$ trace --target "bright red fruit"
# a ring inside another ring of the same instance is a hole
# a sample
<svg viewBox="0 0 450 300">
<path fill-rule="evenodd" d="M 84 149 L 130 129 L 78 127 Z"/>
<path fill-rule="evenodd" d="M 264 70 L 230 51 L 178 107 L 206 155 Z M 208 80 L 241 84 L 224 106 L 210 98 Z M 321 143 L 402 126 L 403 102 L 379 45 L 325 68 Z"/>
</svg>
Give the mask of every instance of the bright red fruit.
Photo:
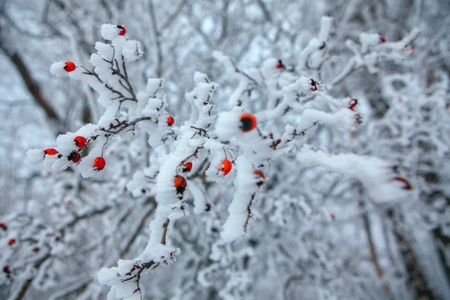
<svg viewBox="0 0 450 300">
<path fill-rule="evenodd" d="M 278 61 L 278 65 L 277 63 L 276 68 L 281 69 L 285 69 L 285 66 L 282 62 L 280 58 Z"/>
<path fill-rule="evenodd" d="M 349 103 L 349 107 L 352 111 L 354 107 L 358 104 L 358 100 L 354 98 L 352 98 Z"/>
<path fill-rule="evenodd" d="M 253 173 L 257 176 L 254 177 L 259 178 L 265 179 L 265 175 L 264 175 L 263 171 L 259 170 L 257 170 Z"/>
<path fill-rule="evenodd" d="M 119 35 L 123 36 L 124 35 L 126 34 L 126 30 L 124 26 L 118 25 L 117 26 L 120 30 Z"/>
<path fill-rule="evenodd" d="M 386 42 L 386 38 L 384 36 L 380 36 L 380 42 L 382 43 Z"/>
<path fill-rule="evenodd" d="M 75 64 L 72 62 L 68 61 L 65 63 L 64 70 L 67 72 L 71 72 L 75 70 L 76 68 Z"/>
<path fill-rule="evenodd" d="M 224 176 L 228 174 L 231 170 L 232 169 L 232 165 L 230 161 L 226 159 L 224 160 L 223 160 L 220 169 L 219 167 L 219 171 L 223 172 L 224 174 Z"/>
<path fill-rule="evenodd" d="M 256 118 L 252 115 L 247 113 L 240 115 L 241 125 L 240 127 L 244 133 L 250 131 L 255 128 L 257 123 Z"/>
<path fill-rule="evenodd" d="M 87 142 L 86 138 L 85 138 L 82 136 L 78 136 L 74 138 L 74 141 L 78 148 L 82 148 L 86 146 Z"/>
<path fill-rule="evenodd" d="M 183 166 L 182 172 L 187 173 L 185 172 L 190 172 L 192 168 L 192 162 L 188 162 L 182 165 L 182 168 Z"/>
<path fill-rule="evenodd" d="M 93 165 L 94 169 L 98 170 L 96 171 L 102 170 L 105 166 L 105 161 L 103 157 L 99 157 L 95 158 Z"/>
<path fill-rule="evenodd" d="M 15 239 L 10 239 L 8 243 L 10 244 L 8 245 L 13 245 L 17 242 L 16 241 Z"/>
<path fill-rule="evenodd" d="M 170 115 L 167 119 L 166 124 L 167 122 L 168 126 L 172 126 L 174 123 L 174 118 L 171 116 Z"/>
<path fill-rule="evenodd" d="M 77 163 L 81 158 L 80 152 L 79 154 L 77 151 L 72 151 L 68 157 L 68 160 L 74 162 L 72 163 Z"/>
<path fill-rule="evenodd" d="M 174 179 L 174 185 L 177 191 L 177 194 L 183 194 L 184 190 L 185 191 L 187 184 L 186 180 L 183 176 L 177 175 L 176 175 Z"/>
<path fill-rule="evenodd" d="M 33 250 L 33 252 L 38 253 L 40 251 L 39 247 L 35 247 Z"/>
<path fill-rule="evenodd" d="M 44 152 L 46 155 L 53 155 L 58 154 L 58 151 L 52 148 L 48 148 L 50 149 L 45 149 Z"/>
<path fill-rule="evenodd" d="M 312 85 L 311 91 L 317 91 L 318 89 L 318 85 L 317 87 L 318 83 L 313 79 L 309 79 L 311 80 L 311 87 Z"/>
</svg>

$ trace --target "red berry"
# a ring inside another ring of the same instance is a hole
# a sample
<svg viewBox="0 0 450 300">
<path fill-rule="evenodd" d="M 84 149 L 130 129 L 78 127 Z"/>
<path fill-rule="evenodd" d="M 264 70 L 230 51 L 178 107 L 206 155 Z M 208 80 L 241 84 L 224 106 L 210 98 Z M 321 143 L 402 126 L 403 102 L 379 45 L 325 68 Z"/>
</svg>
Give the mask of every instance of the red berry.
<svg viewBox="0 0 450 300">
<path fill-rule="evenodd" d="M 257 176 L 254 177 L 259 178 L 265 179 L 265 175 L 264 175 L 263 171 L 259 170 L 257 170 L 253 173 Z"/>
<path fill-rule="evenodd" d="M 44 152 L 46 155 L 53 155 L 58 154 L 58 151 L 52 148 L 48 148 L 50 149 L 45 149 Z"/>
<path fill-rule="evenodd" d="M 228 174 L 231 170 L 232 169 L 232 165 L 230 161 L 226 159 L 224 160 L 223 160 L 220 169 L 219 167 L 219 171 L 223 172 L 224 174 L 224 176 Z"/>
<path fill-rule="evenodd" d="M 263 172 L 264 171 L 258 170 L 257 169 L 254 173 L 255 175 L 255 179 L 259 179 L 257 183 L 256 183 L 258 187 L 262 186 L 264 184 L 265 176 Z"/>
<path fill-rule="evenodd" d="M 174 179 L 174 185 L 177 191 L 177 194 L 183 194 L 184 190 L 185 191 L 187 184 L 186 180 L 183 176 L 177 175 L 176 175 Z"/>
<path fill-rule="evenodd" d="M 403 189 L 408 190 L 412 190 L 413 188 L 409 181 L 404 178 L 400 177 L 397 177 L 393 179 L 395 180 L 403 183 Z"/>
<path fill-rule="evenodd" d="M 317 91 L 318 89 L 317 85 L 319 84 L 315 81 L 316 80 L 310 79 L 312 88 L 311 87 L 311 91 Z"/>
<path fill-rule="evenodd" d="M 167 122 L 168 126 L 172 126 L 174 123 L 174 118 L 171 116 L 170 115 L 167 119 L 166 124 Z"/>
<path fill-rule="evenodd" d="M 105 166 L 105 161 L 103 157 L 99 157 L 95 158 L 93 165 L 94 169 L 98 170 L 96 171 L 102 170 Z"/>
<path fill-rule="evenodd" d="M 79 153 L 76 151 L 72 151 L 68 157 L 68 160 L 74 162 L 72 163 L 76 163 L 80 160 L 81 156 L 80 153 Z"/>
<path fill-rule="evenodd" d="M 182 168 L 183 166 L 182 172 L 187 173 L 185 172 L 190 172 L 192 168 L 192 162 L 188 162 L 182 165 Z"/>
<path fill-rule="evenodd" d="M 256 118 L 252 115 L 247 113 L 240 115 L 241 125 L 240 127 L 244 133 L 250 131 L 255 128 L 257 123 Z"/>
<path fill-rule="evenodd" d="M 354 107 L 358 104 L 358 100 L 354 98 L 352 98 L 349 103 L 349 109 L 353 110 Z"/>
<path fill-rule="evenodd" d="M 0 222 L 0 228 L 6 231 L 7 229 L 7 228 L 6 224 L 2 222 L 1 224 Z"/>
<path fill-rule="evenodd" d="M 281 69 L 285 69 L 285 66 L 282 62 L 280 58 L 278 61 L 278 65 L 277 63 L 276 68 Z"/>
<path fill-rule="evenodd" d="M 74 71 L 76 67 L 74 63 L 69 61 L 68 60 L 65 64 L 64 69 L 66 72 L 70 72 Z"/>
<path fill-rule="evenodd" d="M 33 250 L 33 252 L 38 253 L 40 251 L 39 247 L 35 247 Z"/>
<path fill-rule="evenodd" d="M 384 36 L 380 36 L 380 42 L 382 43 L 386 42 L 386 38 Z"/>
<path fill-rule="evenodd" d="M 126 30 L 124 26 L 120 25 L 117 25 L 117 26 L 120 30 L 119 35 L 123 36 L 124 35 L 126 34 Z"/>
<path fill-rule="evenodd" d="M 87 142 L 86 138 L 85 138 L 82 136 L 78 136 L 74 138 L 74 141 L 76 145 L 78 148 L 82 148 L 86 146 Z"/>
<path fill-rule="evenodd" d="M 11 273 L 10 269 L 8 265 L 5 265 L 3 268 L 3 272 L 7 274 L 10 274 Z"/>
<path fill-rule="evenodd" d="M 15 239 L 10 239 L 8 243 L 10 244 L 8 245 L 13 245 L 17 242 L 16 241 Z"/>
</svg>

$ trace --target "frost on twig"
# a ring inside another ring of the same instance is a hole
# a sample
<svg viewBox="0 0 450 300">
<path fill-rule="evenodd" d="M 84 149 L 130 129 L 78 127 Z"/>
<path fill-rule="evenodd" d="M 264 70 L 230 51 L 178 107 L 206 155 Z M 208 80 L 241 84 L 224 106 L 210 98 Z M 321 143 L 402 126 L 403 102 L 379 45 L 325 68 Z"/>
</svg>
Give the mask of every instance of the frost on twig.
<svg viewBox="0 0 450 300">
<path fill-rule="evenodd" d="M 212 55 L 224 65 L 224 76 L 234 79 L 236 84 L 227 102 L 226 111 L 216 111 L 215 93 L 219 86 L 202 73 L 196 72 L 193 77 L 195 86 L 191 92 L 186 93 L 184 100 L 188 109 L 186 116 L 171 116 L 164 90 L 164 79 L 149 78 L 145 90 L 136 92 L 129 79 L 126 65 L 142 56 L 141 43 L 127 39 L 124 26 L 107 24 L 102 26 L 102 37 L 111 43 L 96 43 L 96 52 L 91 57 L 92 71 L 71 62 L 59 62 L 52 65 L 51 70 L 54 75 L 66 75 L 90 85 L 99 95 L 98 102 L 106 109 L 97 124 L 87 124 L 74 133 L 69 132 L 58 137 L 55 148 L 29 150 L 28 155 L 29 162 L 40 162 L 56 171 L 75 167 L 83 177 L 92 177 L 107 173 L 110 159 L 105 152 L 111 142 L 132 139 L 137 132 L 145 133 L 148 138 L 149 166 L 136 171 L 126 187 L 136 196 L 147 187 L 157 206 L 149 226 L 150 236 L 142 253 L 133 259 L 121 259 L 115 267 L 102 269 L 98 275 L 99 282 L 111 287 L 108 299 L 141 299 L 143 295 L 140 280 L 142 276 L 160 266 L 172 263 L 182 251 L 170 245 L 170 232 L 177 220 L 189 215 L 188 200 L 193 199 L 195 215 L 214 209 L 208 201 L 208 190 L 211 185 L 222 185 L 233 190 L 226 220 L 220 235 L 223 241 L 229 243 L 243 236 L 250 230 L 256 206 L 269 178 L 271 162 L 285 155 L 294 155 L 299 165 L 320 165 L 359 179 L 367 188 L 373 197 L 384 201 L 390 196 L 401 197 L 410 186 L 406 180 L 396 175 L 391 165 L 380 159 L 363 157 L 353 154 L 338 154 L 333 156 L 306 145 L 306 137 L 318 127 L 331 127 L 344 132 L 355 131 L 363 120 L 356 107 L 357 101 L 351 98 L 335 98 L 327 94 L 326 85 L 313 78 L 304 77 L 287 70 L 281 59 L 269 58 L 258 67 L 243 71 L 225 54 L 216 52 Z M 319 34 L 299 56 L 299 69 L 320 67 L 324 58 L 323 51 L 330 34 L 332 19 L 323 17 Z M 259 97 L 257 105 L 252 105 L 252 90 L 258 90 Z M 362 43 L 365 51 L 371 47 L 363 37 Z M 274 123 L 279 124 L 278 129 L 274 131 Z"/>
</svg>

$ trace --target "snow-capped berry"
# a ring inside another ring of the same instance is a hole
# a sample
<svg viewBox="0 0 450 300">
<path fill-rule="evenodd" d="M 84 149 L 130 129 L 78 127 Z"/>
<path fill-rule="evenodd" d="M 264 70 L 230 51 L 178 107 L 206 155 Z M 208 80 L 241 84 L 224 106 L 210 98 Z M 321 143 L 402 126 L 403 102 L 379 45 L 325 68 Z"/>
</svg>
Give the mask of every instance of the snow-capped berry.
<svg viewBox="0 0 450 300">
<path fill-rule="evenodd" d="M 82 148 L 86 146 L 87 140 L 82 136 L 78 136 L 74 138 L 74 141 L 76 145 L 78 148 Z"/>
<path fill-rule="evenodd" d="M 11 273 L 10 268 L 8 265 L 5 265 L 3 268 L 3 272 L 7 274 L 10 274 Z"/>
<path fill-rule="evenodd" d="M 50 149 L 45 149 L 44 151 L 45 155 L 53 155 L 58 154 L 58 151 L 52 148 L 48 148 Z"/>
<path fill-rule="evenodd" d="M 37 253 L 41 250 L 40 249 L 39 247 L 35 247 L 33 250 L 33 252 Z"/>
<path fill-rule="evenodd" d="M 68 160 L 74 162 L 72 163 L 77 163 L 81 158 L 80 152 L 79 154 L 77 151 L 73 151 L 69 154 L 68 159 Z"/>
<path fill-rule="evenodd" d="M 353 110 L 354 107 L 358 104 L 358 100 L 354 98 L 352 98 L 349 103 L 349 109 Z"/>
<path fill-rule="evenodd" d="M 386 38 L 385 37 L 380 35 L 380 42 L 382 43 L 386 42 Z"/>
<path fill-rule="evenodd" d="M 258 170 L 257 169 L 254 173 L 255 175 L 255 179 L 259 180 L 256 183 L 258 187 L 262 186 L 263 185 L 265 180 L 265 176 L 263 172 L 264 171 Z"/>
<path fill-rule="evenodd" d="M 71 72 L 75 70 L 76 67 L 74 63 L 70 61 L 66 61 L 68 62 L 65 62 L 64 70 L 67 72 Z"/>
<path fill-rule="evenodd" d="M 257 123 L 256 118 L 252 115 L 247 113 L 240 115 L 241 124 L 240 129 L 241 127 L 242 131 L 246 132 L 250 131 L 255 128 Z"/>
<path fill-rule="evenodd" d="M 311 87 L 311 91 L 317 91 L 318 89 L 318 85 L 317 87 L 318 83 L 313 79 L 310 79 L 312 88 Z"/>
<path fill-rule="evenodd" d="M 126 30 L 124 26 L 120 25 L 117 25 L 117 26 L 120 30 L 119 35 L 123 36 L 124 35 L 126 34 Z"/>
<path fill-rule="evenodd" d="M 406 190 L 412 190 L 413 188 L 409 181 L 404 178 L 400 177 L 397 177 L 393 179 L 395 180 L 403 183 L 403 189 Z"/>
<path fill-rule="evenodd" d="M 102 170 L 105 166 L 105 161 L 103 157 L 99 157 L 95 158 L 93 165 L 93 168 L 97 170 L 97 171 Z"/>
<path fill-rule="evenodd" d="M 174 118 L 171 116 L 169 116 L 166 121 L 166 123 L 169 125 L 167 126 L 172 126 L 174 123 Z"/>
<path fill-rule="evenodd" d="M 183 194 L 184 190 L 185 191 L 187 184 L 186 180 L 183 176 L 177 175 L 176 175 L 174 179 L 174 185 L 176 189 L 178 195 L 179 194 Z"/>
<path fill-rule="evenodd" d="M 223 160 L 220 169 L 219 167 L 219 171 L 223 172 L 224 174 L 224 176 L 228 174 L 231 170 L 232 169 L 232 165 L 230 161 L 226 159 L 224 160 Z"/>
<path fill-rule="evenodd" d="M 182 172 L 187 173 L 185 172 L 190 172 L 192 168 L 192 162 L 188 162 L 186 163 L 185 163 L 182 165 L 183 169 L 182 167 Z"/>
<path fill-rule="evenodd" d="M 260 178 L 265 179 L 265 175 L 264 175 L 263 171 L 259 170 L 256 170 L 254 173 L 256 178 Z"/>
<path fill-rule="evenodd" d="M 14 245 L 16 242 L 16 240 L 14 239 L 10 239 L 8 243 L 10 245 Z"/>
<path fill-rule="evenodd" d="M 276 68 L 281 69 L 285 69 L 285 66 L 282 62 L 280 58 L 278 61 L 278 65 L 277 63 Z"/>
<path fill-rule="evenodd" d="M 0 228 L 6 231 L 7 229 L 7 227 L 5 223 L 1 222 L 0 224 Z"/>
</svg>

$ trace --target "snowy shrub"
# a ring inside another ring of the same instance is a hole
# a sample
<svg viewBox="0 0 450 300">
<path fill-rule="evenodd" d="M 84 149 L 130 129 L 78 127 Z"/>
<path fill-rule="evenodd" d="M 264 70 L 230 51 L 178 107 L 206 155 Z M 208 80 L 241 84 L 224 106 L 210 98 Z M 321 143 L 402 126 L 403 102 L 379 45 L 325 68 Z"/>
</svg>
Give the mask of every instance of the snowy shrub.
<svg viewBox="0 0 450 300">
<path fill-rule="evenodd" d="M 208 17 L 199 25 L 192 16 L 171 21 L 187 6 L 193 16 L 211 8 L 183 1 L 172 11 L 162 4 L 160 10 L 171 12 L 158 30 L 153 1 L 149 1 L 154 43 L 149 49 L 145 34 L 140 42 L 132 39 L 137 33 L 126 25 L 104 24 L 99 31 L 103 40 L 95 43 L 88 61 L 84 52 L 74 58 L 53 63 L 49 70 L 62 87 L 53 94 L 66 93 L 70 83 L 78 87 L 75 98 L 95 91 L 96 104 L 88 97 L 90 119 L 58 135 L 54 143 L 28 150 L 25 161 L 38 167 L 25 210 L 0 215 L 0 267 L 0 294 L 6 298 L 91 299 L 361 299 L 404 299 L 430 295 L 445 298 L 449 291 L 441 255 L 447 248 L 434 243 L 448 239 L 448 164 L 449 134 L 448 75 L 439 72 L 425 90 L 418 72 L 410 71 L 421 29 L 403 30 L 397 40 L 363 29 L 340 30 L 340 20 L 322 16 L 318 22 L 281 23 L 272 28 L 257 27 L 259 18 L 283 20 L 284 16 L 266 8 L 265 1 L 246 5 L 242 19 L 252 40 L 245 41 L 246 34 L 223 31 L 220 37 L 214 30 L 215 19 Z M 229 33 L 235 44 L 246 44 L 242 53 L 208 39 L 226 40 Z M 284 46 L 286 56 L 273 58 L 268 40 Z M 172 39 L 160 39 L 166 26 L 176 25 Z M 240 14 L 235 1 L 224 1 L 224 10 Z M 300 6 L 282 2 L 292 9 L 288 20 L 302 19 L 296 15 Z M 299 24 L 311 25 L 299 39 L 294 33 Z M 205 51 L 193 35 L 196 30 L 208 46 Z M 345 6 L 349 15 L 358 9 L 354 0 Z M 194 22 L 186 40 L 181 39 L 190 22 Z M 184 61 L 196 61 L 181 71 Z M 65 108 L 69 111 L 77 105 L 75 101 Z M 207 52 L 208 58 L 197 54 Z"/>
</svg>

